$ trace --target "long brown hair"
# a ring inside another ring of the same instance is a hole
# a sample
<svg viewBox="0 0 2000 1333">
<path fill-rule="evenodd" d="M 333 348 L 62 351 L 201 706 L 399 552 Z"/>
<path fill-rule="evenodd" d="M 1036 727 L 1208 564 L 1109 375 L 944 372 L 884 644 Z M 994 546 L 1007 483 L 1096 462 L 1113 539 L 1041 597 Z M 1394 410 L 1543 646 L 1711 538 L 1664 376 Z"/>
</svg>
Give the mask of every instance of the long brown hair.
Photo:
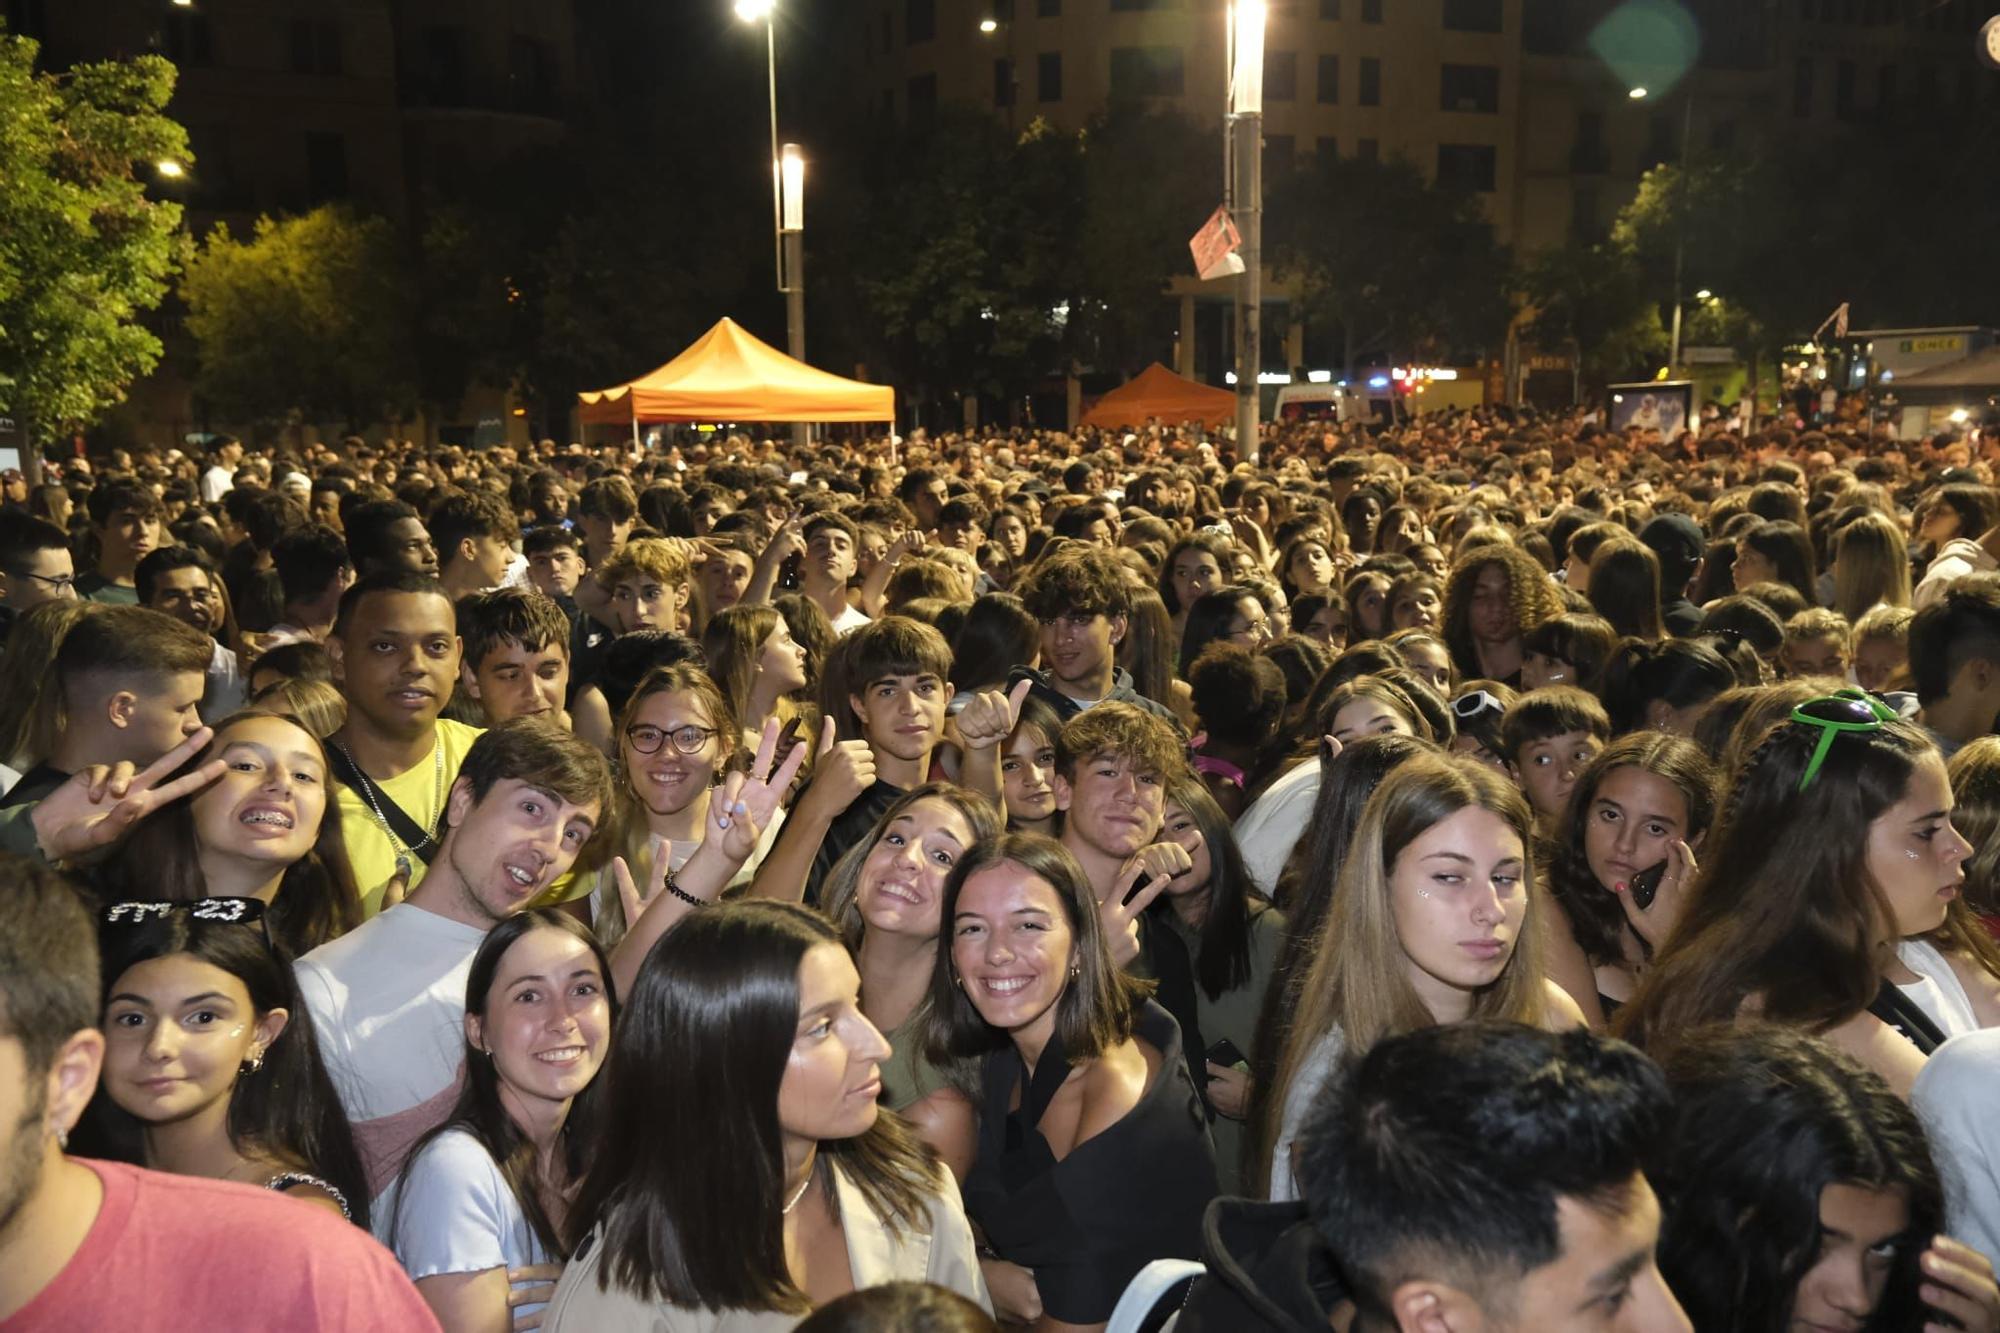
<svg viewBox="0 0 2000 1333">
<path fill-rule="evenodd" d="M 1475 995 L 1469 1017 L 1543 1025 L 1548 1011 L 1548 994 L 1538 944 L 1541 904 L 1534 861 L 1533 819 L 1522 792 L 1491 767 L 1458 755 L 1413 755 L 1389 771 L 1370 798 L 1356 830 L 1304 984 L 1267 1105 L 1267 1117 L 1281 1114 L 1290 1086 L 1322 1039 L 1338 1029 L 1349 1052 L 1362 1052 L 1384 1037 L 1434 1025 L 1437 1021 L 1409 979 L 1403 945 L 1395 925 L 1391 881 L 1398 857 L 1418 836 L 1463 809 L 1482 808 L 1501 818 L 1520 837 L 1528 905 L 1511 958 L 1496 981 Z M 1267 1125 L 1262 1142 L 1276 1142 L 1275 1125 Z"/>
<path fill-rule="evenodd" d="M 274 939 L 296 957 L 361 925 L 364 915 L 345 844 L 332 775 L 321 740 L 306 723 L 291 714 L 249 707 L 216 723 L 209 746 L 175 773 L 175 778 L 192 772 L 220 752 L 233 728 L 253 719 L 271 718 L 290 724 L 310 739 L 325 778 L 325 806 L 317 834 L 306 855 L 285 869 L 267 919 Z M 199 848 L 192 807 L 200 792 L 184 795 L 141 822 L 99 869 L 94 879 L 108 897 L 196 902 L 209 896 L 199 862 Z"/>
<path fill-rule="evenodd" d="M 1734 778 L 1725 809 L 1708 839 L 1680 920 L 1630 1003 L 1617 1015 L 1618 1034 L 1638 1044 L 1665 1044 L 1706 1024 L 1735 1022 L 1745 1001 L 1756 998 L 1764 1020 L 1821 1032 L 1854 1017 L 1873 1001 L 1882 980 L 1879 948 L 1894 916 L 1866 865 L 1868 831 L 1874 820 L 1904 797 L 1917 763 L 1936 747 L 1912 724 L 1890 721 L 1873 730 L 1837 733 L 1812 781 L 1800 787 L 1823 733 L 1819 727 L 1787 720 L 1771 729 Z"/>
<path fill-rule="evenodd" d="M 701 638 L 709 675 L 730 706 L 730 711 L 739 719 L 747 716 L 757 669 L 765 643 L 783 620 L 776 610 L 766 604 L 737 605 L 721 610 L 710 618 Z"/>
</svg>

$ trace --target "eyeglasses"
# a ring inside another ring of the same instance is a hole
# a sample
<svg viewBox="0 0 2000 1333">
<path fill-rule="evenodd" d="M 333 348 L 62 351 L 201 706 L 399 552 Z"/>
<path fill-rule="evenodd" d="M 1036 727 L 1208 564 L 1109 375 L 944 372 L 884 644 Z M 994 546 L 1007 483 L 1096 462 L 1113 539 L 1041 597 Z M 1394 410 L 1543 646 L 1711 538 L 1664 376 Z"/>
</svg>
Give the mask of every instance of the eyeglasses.
<svg viewBox="0 0 2000 1333">
<path fill-rule="evenodd" d="M 1859 690 L 1847 689 L 1835 694 L 1806 701 L 1793 709 L 1789 716 L 1791 722 L 1820 729 L 1818 742 L 1798 785 L 1799 792 L 1805 791 L 1817 776 L 1835 740 L 1842 734 L 1874 732 L 1899 718 L 1895 711 Z"/>
<path fill-rule="evenodd" d="M 17 576 L 32 579 L 47 586 L 59 595 L 67 595 L 74 592 L 76 580 L 73 575 L 47 576 L 31 571 L 13 571 Z"/>
<path fill-rule="evenodd" d="M 1461 720 L 1472 720 L 1490 711 L 1505 712 L 1505 706 L 1498 697 L 1485 690 L 1481 689 L 1460 696 L 1452 700 L 1450 706 L 1455 717 Z"/>
<path fill-rule="evenodd" d="M 665 741 L 671 741 L 673 748 L 681 754 L 692 755 L 701 751 L 710 737 L 718 735 L 718 729 L 701 727 L 690 724 L 668 730 L 653 726 L 641 724 L 628 727 L 625 734 L 626 739 L 638 753 L 650 755 L 658 752 Z"/>
<path fill-rule="evenodd" d="M 1232 639 L 1247 637 L 1255 639 L 1267 639 L 1272 635 L 1269 620 L 1246 621 L 1230 629 L 1225 637 Z"/>
</svg>

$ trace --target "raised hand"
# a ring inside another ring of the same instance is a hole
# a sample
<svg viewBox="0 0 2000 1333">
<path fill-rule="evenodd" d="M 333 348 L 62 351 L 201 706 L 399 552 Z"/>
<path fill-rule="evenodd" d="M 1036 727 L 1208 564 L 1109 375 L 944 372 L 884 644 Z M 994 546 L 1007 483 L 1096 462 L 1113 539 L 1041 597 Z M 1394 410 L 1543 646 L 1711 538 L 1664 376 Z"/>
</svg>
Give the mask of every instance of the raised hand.
<svg viewBox="0 0 2000 1333">
<path fill-rule="evenodd" d="M 628 862 L 622 857 L 614 857 L 611 870 L 627 928 L 638 921 L 644 910 L 662 891 L 671 862 L 672 841 L 657 837 L 653 842 L 652 869 L 646 889 L 642 892 L 637 885 Z"/>
<path fill-rule="evenodd" d="M 836 730 L 831 717 L 824 719 L 818 762 L 808 791 L 816 800 L 824 802 L 837 814 L 876 783 L 876 769 L 873 754 L 864 740 L 835 741 Z M 798 747 L 793 753 L 802 755 L 804 747 Z"/>
<path fill-rule="evenodd" d="M 207 746 L 214 732 L 203 726 L 141 772 L 125 761 L 113 766 L 91 766 L 80 771 L 36 805 L 30 817 L 42 854 L 51 861 L 71 859 L 115 842 L 142 819 L 181 796 L 197 791 L 219 779 L 227 769 L 221 758 L 214 759 L 182 777 L 167 782 L 167 777 Z"/>
<path fill-rule="evenodd" d="M 1632 897 L 1627 882 L 1621 881 L 1612 886 L 1635 931 L 1655 950 L 1662 946 L 1677 924 L 1684 909 L 1686 892 L 1698 868 L 1689 844 L 1677 840 L 1670 845 L 1667 867 L 1651 903 L 1645 908 L 1639 907 Z"/>
<path fill-rule="evenodd" d="M 776 718 L 768 718 L 749 772 L 731 772 L 710 800 L 708 838 L 718 838 L 720 849 L 729 859 L 740 864 L 750 856 L 804 761 L 805 747 L 795 745 L 781 763 L 775 759 L 781 727 Z M 872 784 L 872 758 L 869 769 Z"/>
<path fill-rule="evenodd" d="M 1135 855 L 1128 863 L 1116 882 L 1113 893 L 1099 904 L 1099 919 L 1114 964 L 1122 968 L 1130 964 L 1141 952 L 1138 917 L 1167 887 L 1173 874 L 1149 872 L 1140 855 Z M 1186 853 L 1178 847 L 1173 847 L 1185 859 Z"/>
<path fill-rule="evenodd" d="M 1924 1281 L 1920 1294 L 1925 1306 L 1945 1319 L 1932 1319 L 1924 1325 L 1925 1333 L 1943 1333 L 1950 1328 L 1975 1333 L 1996 1333 L 2000 1328 L 2000 1284 L 1996 1284 L 1993 1265 L 1984 1254 L 1959 1241 L 1940 1235 L 1921 1257 L 1920 1266 Z"/>
<path fill-rule="evenodd" d="M 985 750 L 1004 743 L 1016 725 L 1023 702 L 1033 687 L 1033 680 L 1023 678 L 1008 694 L 994 689 L 978 692 L 957 715 L 955 723 L 962 748 L 968 751 Z"/>
</svg>

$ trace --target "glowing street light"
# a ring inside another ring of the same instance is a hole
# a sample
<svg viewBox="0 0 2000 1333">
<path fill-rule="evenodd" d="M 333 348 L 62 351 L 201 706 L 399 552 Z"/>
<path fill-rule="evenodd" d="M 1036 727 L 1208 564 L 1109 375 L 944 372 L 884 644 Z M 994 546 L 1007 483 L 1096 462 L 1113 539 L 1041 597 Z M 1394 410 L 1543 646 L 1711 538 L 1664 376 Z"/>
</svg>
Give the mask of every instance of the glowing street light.
<svg viewBox="0 0 2000 1333">
<path fill-rule="evenodd" d="M 746 22 L 760 22 L 769 19 L 775 7 L 774 0 L 736 0 L 733 10 L 739 19 Z"/>
<path fill-rule="evenodd" d="M 160 177 L 168 179 L 179 179 L 185 175 L 185 167 L 179 162 L 172 159 L 162 159 L 155 163 L 155 171 Z"/>
<path fill-rule="evenodd" d="M 990 35 L 996 32 L 999 26 L 997 20 L 991 16 L 981 20 L 978 26 L 980 33 Z"/>
<path fill-rule="evenodd" d="M 1648 95 L 1648 89 L 1644 87 L 1632 87 L 1628 93 L 1628 97 L 1632 100 L 1637 101 L 1644 100 Z"/>
<path fill-rule="evenodd" d="M 1698 301 L 1706 302 L 1714 298 L 1711 290 L 1704 288 L 1698 290 L 1694 295 Z"/>
<path fill-rule="evenodd" d="M 774 246 L 778 290 L 787 297 L 787 337 L 789 355 L 801 362 L 805 360 L 803 290 L 803 192 L 804 162 L 796 144 L 779 145 L 778 132 L 775 48 L 775 0 L 734 0 L 734 14 L 745 23 L 761 23 L 766 30 L 768 95 L 773 183 L 773 212 Z M 802 422 L 794 424 L 794 443 L 802 447 L 808 442 L 808 427 Z"/>
</svg>

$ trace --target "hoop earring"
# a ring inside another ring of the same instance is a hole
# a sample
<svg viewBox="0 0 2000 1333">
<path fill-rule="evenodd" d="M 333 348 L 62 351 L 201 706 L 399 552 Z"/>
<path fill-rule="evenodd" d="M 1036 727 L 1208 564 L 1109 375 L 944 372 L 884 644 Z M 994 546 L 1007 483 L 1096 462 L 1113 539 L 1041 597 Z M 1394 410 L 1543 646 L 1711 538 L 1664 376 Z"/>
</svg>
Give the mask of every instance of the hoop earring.
<svg viewBox="0 0 2000 1333">
<path fill-rule="evenodd" d="M 249 1058 L 243 1062 L 240 1071 L 242 1075 L 253 1075 L 261 1070 L 264 1061 L 263 1052 L 259 1050 L 254 1050 Z"/>
</svg>

